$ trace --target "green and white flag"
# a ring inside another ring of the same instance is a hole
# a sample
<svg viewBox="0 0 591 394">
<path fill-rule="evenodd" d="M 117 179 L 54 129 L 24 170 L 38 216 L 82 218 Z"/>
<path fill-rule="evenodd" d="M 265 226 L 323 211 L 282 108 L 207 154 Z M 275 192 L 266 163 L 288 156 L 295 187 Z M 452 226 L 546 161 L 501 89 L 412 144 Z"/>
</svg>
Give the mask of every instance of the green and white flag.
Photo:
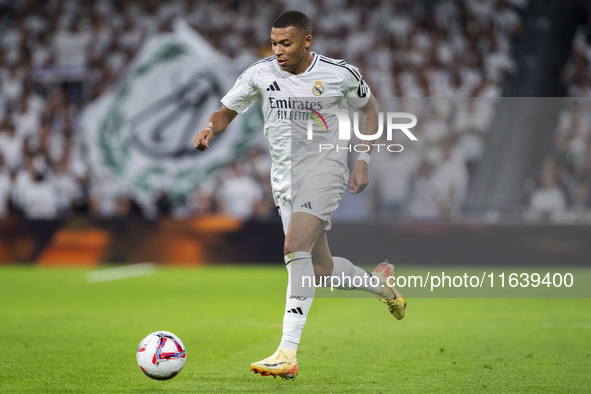
<svg viewBox="0 0 591 394">
<path fill-rule="evenodd" d="M 155 189 L 162 188 L 175 197 L 185 195 L 221 167 L 242 154 L 251 146 L 261 144 L 263 139 L 261 111 L 255 106 L 244 115 L 237 117 L 227 130 L 213 140 L 207 152 L 199 152 L 194 149 L 193 140 L 195 133 L 205 126 L 211 113 L 221 106 L 220 98 L 233 86 L 237 77 L 247 65 L 234 63 L 213 48 L 183 21 L 177 20 L 174 26 L 174 32 L 155 36 L 140 51 L 123 81 L 112 91 L 102 96 L 88 106 L 83 115 L 83 125 L 93 176 L 99 178 L 114 177 L 128 185 L 138 198 L 152 200 Z"/>
</svg>

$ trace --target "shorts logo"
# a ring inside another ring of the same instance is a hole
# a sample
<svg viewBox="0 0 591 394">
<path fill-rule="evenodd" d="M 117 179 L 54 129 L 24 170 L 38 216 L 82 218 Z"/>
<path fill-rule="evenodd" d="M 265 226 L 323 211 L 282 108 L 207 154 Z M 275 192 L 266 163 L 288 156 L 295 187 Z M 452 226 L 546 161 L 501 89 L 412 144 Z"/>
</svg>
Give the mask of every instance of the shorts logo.
<svg viewBox="0 0 591 394">
<path fill-rule="evenodd" d="M 310 209 L 312 209 L 311 202 L 308 202 L 306 203 L 300 206 L 302 207 Z"/>
<path fill-rule="evenodd" d="M 313 91 L 314 95 L 319 96 L 321 96 L 324 92 L 324 88 L 321 81 L 316 81 L 314 87 L 313 86 Z"/>
</svg>

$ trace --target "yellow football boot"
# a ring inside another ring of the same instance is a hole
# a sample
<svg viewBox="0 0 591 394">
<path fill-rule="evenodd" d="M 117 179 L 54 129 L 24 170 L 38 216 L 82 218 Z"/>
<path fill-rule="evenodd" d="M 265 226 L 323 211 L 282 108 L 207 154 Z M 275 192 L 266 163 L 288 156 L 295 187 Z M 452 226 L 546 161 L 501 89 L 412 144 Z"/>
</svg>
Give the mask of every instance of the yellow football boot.
<svg viewBox="0 0 591 394">
<path fill-rule="evenodd" d="M 402 319 L 405 315 L 406 304 L 404 300 L 403 295 L 399 293 L 394 285 L 394 281 L 390 280 L 391 287 L 388 283 L 388 278 L 394 276 L 394 266 L 385 262 L 381 263 L 374 269 L 373 274 L 378 277 L 382 286 L 382 293 L 379 300 L 386 304 L 391 314 L 398 320 Z"/>
<path fill-rule="evenodd" d="M 251 369 L 255 374 L 260 373 L 262 377 L 271 375 L 275 378 L 278 376 L 284 379 L 284 380 L 293 379 L 297 376 L 298 370 L 298 366 L 296 358 L 296 352 L 293 350 L 287 349 L 283 347 L 279 347 L 275 353 L 269 357 L 257 362 L 251 364 Z"/>
</svg>

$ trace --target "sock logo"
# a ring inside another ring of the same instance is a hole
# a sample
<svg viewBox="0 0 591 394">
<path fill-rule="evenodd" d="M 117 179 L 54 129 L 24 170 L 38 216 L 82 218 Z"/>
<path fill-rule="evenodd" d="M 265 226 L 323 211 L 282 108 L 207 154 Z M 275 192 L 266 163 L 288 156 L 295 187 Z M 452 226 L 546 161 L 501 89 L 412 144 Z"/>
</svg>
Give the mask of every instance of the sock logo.
<svg viewBox="0 0 591 394">
<path fill-rule="evenodd" d="M 289 298 L 290 299 L 296 299 L 302 301 L 308 300 L 307 299 L 307 297 L 303 296 L 294 295 L 290 295 Z"/>
<path fill-rule="evenodd" d="M 302 309 L 299 307 L 295 308 L 291 308 L 293 309 L 287 311 L 287 313 L 292 313 L 302 315 L 304 315 Z"/>
<path fill-rule="evenodd" d="M 266 90 L 269 91 L 281 91 L 280 87 L 279 86 L 275 80 Z"/>
<path fill-rule="evenodd" d="M 300 206 L 302 207 L 310 209 L 312 209 L 311 202 L 307 202 L 302 205 Z"/>
</svg>

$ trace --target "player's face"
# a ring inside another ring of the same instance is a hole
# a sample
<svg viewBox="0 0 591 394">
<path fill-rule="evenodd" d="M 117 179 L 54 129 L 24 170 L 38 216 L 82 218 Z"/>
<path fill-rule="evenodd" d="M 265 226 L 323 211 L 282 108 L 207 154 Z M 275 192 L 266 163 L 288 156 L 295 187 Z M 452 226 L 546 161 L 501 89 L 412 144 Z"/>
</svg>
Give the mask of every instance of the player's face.
<svg viewBox="0 0 591 394">
<path fill-rule="evenodd" d="M 311 35 L 305 35 L 292 26 L 285 28 L 272 28 L 271 33 L 271 40 L 273 52 L 276 58 L 276 60 L 281 69 L 288 72 L 294 72 L 304 58 L 311 43 Z"/>
</svg>

